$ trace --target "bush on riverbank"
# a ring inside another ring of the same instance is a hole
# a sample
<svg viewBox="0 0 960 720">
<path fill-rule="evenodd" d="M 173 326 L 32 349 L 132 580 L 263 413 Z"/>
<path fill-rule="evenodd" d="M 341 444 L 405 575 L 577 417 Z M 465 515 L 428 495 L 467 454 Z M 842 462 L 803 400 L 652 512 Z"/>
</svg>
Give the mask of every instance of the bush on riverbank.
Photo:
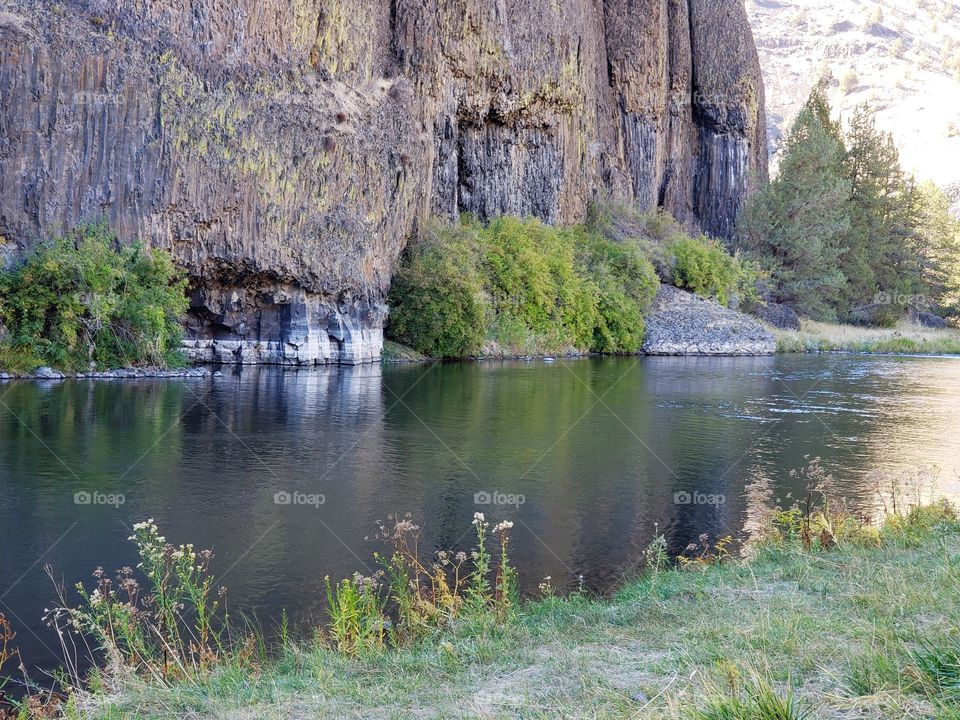
<svg viewBox="0 0 960 720">
<path fill-rule="evenodd" d="M 455 226 L 435 225 L 410 244 L 395 276 L 389 300 L 392 308 L 389 335 L 397 341 L 433 357 L 468 357 L 485 353 L 546 354 L 573 351 L 636 352 L 642 343 L 643 313 L 649 306 L 658 285 L 653 266 L 633 247 L 619 246 L 581 227 L 559 230 L 535 220 L 501 217 L 486 225 L 467 219 Z"/>
<path fill-rule="evenodd" d="M 187 311 L 186 281 L 165 252 L 145 250 L 138 245 L 119 247 L 115 236 L 103 226 L 89 226 L 41 245 L 20 266 L 0 274 L 0 328 L 4 328 L 0 343 L 0 367 L 23 372 L 43 364 L 70 370 L 86 370 L 93 362 L 101 369 L 135 365 L 166 366 L 180 363 L 181 318 Z"/>
<path fill-rule="evenodd" d="M 567 352 L 636 353 L 643 343 L 645 313 L 649 309 L 661 279 L 725 303 L 734 297 L 750 297 L 756 279 L 748 265 L 726 253 L 721 245 L 706 238 L 690 236 L 665 212 L 644 215 L 623 206 L 595 205 L 586 225 L 557 229 L 530 218 L 500 217 L 485 225 L 467 218 L 455 226 L 435 224 L 409 243 L 395 276 L 389 299 L 391 311 L 390 337 L 429 356 L 454 358 L 487 355 L 559 354 Z"/>
</svg>

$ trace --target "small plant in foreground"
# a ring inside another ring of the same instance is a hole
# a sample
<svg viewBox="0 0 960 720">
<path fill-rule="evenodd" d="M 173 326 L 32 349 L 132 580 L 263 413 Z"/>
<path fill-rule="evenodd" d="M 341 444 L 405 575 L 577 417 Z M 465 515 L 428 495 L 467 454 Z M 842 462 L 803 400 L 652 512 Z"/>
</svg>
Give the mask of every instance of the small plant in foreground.
<svg viewBox="0 0 960 720">
<path fill-rule="evenodd" d="M 500 555 L 495 584 L 494 606 L 499 615 L 503 615 L 518 603 L 518 587 L 516 570 L 510 564 L 508 552 L 509 532 L 513 526 L 513 521 L 503 521 L 494 528 L 494 534 L 498 536 L 500 545 Z"/>
<path fill-rule="evenodd" d="M 862 697 L 874 695 L 888 688 L 897 687 L 901 682 L 901 674 L 896 658 L 885 652 L 872 651 L 851 660 L 846 670 L 844 678 L 848 691 L 852 697 Z"/>
<path fill-rule="evenodd" d="M 17 634 L 12 629 L 8 619 L 0 612 L 0 672 L 2 672 L 5 665 L 12 660 L 19 657 L 19 652 L 11 645 Z M 0 719 L 5 718 L 5 712 L 2 706 L 5 700 L 4 688 L 9 680 L 0 674 Z"/>
<path fill-rule="evenodd" d="M 700 534 L 697 543 L 690 543 L 685 550 L 677 559 L 679 566 L 684 568 L 695 567 L 701 568 L 721 564 L 730 559 L 729 547 L 733 540 L 732 536 L 728 535 L 711 544 L 709 534 Z"/>
<path fill-rule="evenodd" d="M 378 537 L 393 548 L 390 557 L 374 554 L 381 568 L 371 579 L 357 575 L 334 586 L 327 580 L 327 592 L 330 603 L 332 645 L 339 651 L 352 655 L 367 650 L 382 650 L 388 641 L 395 646 L 413 642 L 431 631 L 444 629 L 464 613 L 478 614 L 491 613 L 502 619 L 518 604 L 517 574 L 509 559 L 509 532 L 513 525 L 510 521 L 502 521 L 492 531 L 500 543 L 496 566 L 486 546 L 491 526 L 482 513 L 475 513 L 473 522 L 478 543 L 469 556 L 473 567 L 467 571 L 468 555 L 463 551 L 439 550 L 429 561 L 423 557 L 420 545 L 422 529 L 407 517 L 390 516 L 390 527 L 380 524 Z M 491 570 L 495 570 L 493 586 L 489 578 Z"/>
<path fill-rule="evenodd" d="M 384 614 L 384 603 L 379 594 L 378 577 L 366 577 L 357 572 L 352 579 L 344 579 L 334 588 L 328 575 L 324 578 L 331 620 L 330 633 L 339 652 L 353 655 L 368 651 L 374 651 L 384 649 L 386 634 L 386 620 Z"/>
<path fill-rule="evenodd" d="M 668 544 L 665 536 L 659 532 L 659 526 L 655 524 L 655 531 L 654 538 L 644 551 L 644 560 L 648 571 L 651 575 L 654 582 L 662 571 L 668 567 L 670 560 L 668 549 Z"/>
<path fill-rule="evenodd" d="M 746 682 L 740 683 L 739 673 L 733 672 L 728 679 L 729 687 L 726 692 L 713 688 L 708 689 L 707 694 L 709 699 L 703 708 L 687 713 L 686 717 L 690 720 L 804 720 L 811 717 L 810 710 L 788 690 L 785 696 L 780 696 L 768 682 L 753 673 Z"/>
<path fill-rule="evenodd" d="M 910 652 L 911 669 L 915 672 L 922 685 L 929 695 L 955 702 L 960 701 L 960 638 L 954 637 L 940 641 L 924 640 L 917 649 Z"/>
<path fill-rule="evenodd" d="M 146 590 L 141 585 L 133 568 L 119 569 L 113 579 L 100 567 L 93 573 L 96 583 L 91 591 L 79 582 L 76 587 L 82 601 L 80 607 L 70 607 L 60 589 L 60 604 L 47 614 L 48 623 L 57 629 L 74 680 L 78 682 L 75 659 L 71 661 L 65 638 L 70 631 L 91 636 L 106 655 L 110 671 L 136 673 L 158 680 L 191 676 L 217 663 L 223 651 L 222 636 L 227 623 L 227 617 L 218 620 L 226 590 L 220 588 L 215 593 L 215 580 L 210 570 L 211 550 L 196 551 L 192 544 L 175 546 L 167 542 L 151 519 L 134 525 L 131 539 L 136 545 L 141 561 L 137 567 L 146 579 Z"/>
</svg>

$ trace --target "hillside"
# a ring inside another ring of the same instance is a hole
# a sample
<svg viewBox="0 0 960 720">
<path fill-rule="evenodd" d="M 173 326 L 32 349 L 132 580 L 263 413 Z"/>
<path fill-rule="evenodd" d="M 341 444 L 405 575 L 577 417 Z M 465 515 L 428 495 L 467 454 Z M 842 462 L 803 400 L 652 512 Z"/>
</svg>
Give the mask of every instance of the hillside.
<svg viewBox="0 0 960 720">
<path fill-rule="evenodd" d="M 878 126 L 893 133 L 905 167 L 923 179 L 931 179 L 943 188 L 960 181 L 960 3 L 932 0 L 747 0 L 746 7 L 755 34 L 766 86 L 768 134 L 772 153 L 817 79 L 829 68 L 833 78 L 829 101 L 846 118 L 854 106 L 869 101 L 877 111 Z"/>
</svg>

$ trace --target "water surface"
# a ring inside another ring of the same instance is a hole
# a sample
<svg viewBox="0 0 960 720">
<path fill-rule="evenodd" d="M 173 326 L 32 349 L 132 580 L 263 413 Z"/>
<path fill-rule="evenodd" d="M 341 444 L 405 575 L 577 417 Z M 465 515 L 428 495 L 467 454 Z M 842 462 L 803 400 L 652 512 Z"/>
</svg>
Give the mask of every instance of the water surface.
<svg viewBox="0 0 960 720">
<path fill-rule="evenodd" d="M 513 548 L 527 590 L 549 574 L 556 584 L 608 589 L 633 568 L 658 527 L 678 550 L 701 534 L 740 534 L 756 512 L 757 487 L 766 487 L 783 502 L 802 493 L 802 483 L 789 472 L 819 455 L 855 509 L 872 515 L 877 505 L 869 470 L 939 465 L 941 488 L 956 495 L 960 453 L 960 360 L 827 355 L 762 358 L 638 358 L 282 370 L 250 367 L 205 379 L 5 384 L 0 391 L 0 609 L 14 621 L 28 667 L 49 667 L 57 662 L 58 640 L 40 620 L 54 593 L 43 567 L 49 564 L 69 588 L 99 565 L 110 571 L 136 562 L 127 539 L 132 523 L 152 516 L 169 540 L 215 548 L 214 569 L 229 589 L 230 608 L 254 613 L 267 624 L 284 610 L 304 622 L 323 618 L 323 576 L 342 577 L 371 568 L 376 522 L 406 511 L 423 524 L 426 547 L 469 549 L 472 513 L 515 521 Z M 490 498 L 516 500 L 516 506 L 483 503 Z"/>
</svg>

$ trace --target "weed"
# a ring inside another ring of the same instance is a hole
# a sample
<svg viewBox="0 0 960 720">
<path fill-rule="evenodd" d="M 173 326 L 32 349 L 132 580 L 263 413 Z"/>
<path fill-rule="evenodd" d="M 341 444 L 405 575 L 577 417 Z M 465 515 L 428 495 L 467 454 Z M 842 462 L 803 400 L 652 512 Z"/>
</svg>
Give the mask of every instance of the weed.
<svg viewBox="0 0 960 720">
<path fill-rule="evenodd" d="M 71 681 L 81 683 L 75 654 L 66 645 L 65 636 L 72 630 L 91 636 L 99 649 L 105 653 L 110 670 L 115 673 L 132 673 L 162 681 L 196 675 L 217 663 L 224 648 L 222 637 L 228 618 L 218 619 L 225 594 L 223 587 L 214 593 L 215 581 L 209 566 L 213 554 L 210 550 L 195 551 L 192 544 L 175 546 L 167 542 L 151 519 L 134 525 L 131 540 L 136 544 L 140 560 L 138 567 L 147 582 L 145 593 L 132 567 L 121 568 L 112 579 L 101 567 L 94 571 L 95 584 L 91 591 L 79 582 L 76 589 L 82 601 L 79 607 L 70 607 L 62 589 L 58 588 L 59 604 L 47 613 L 47 620 L 60 635 Z"/>
</svg>

